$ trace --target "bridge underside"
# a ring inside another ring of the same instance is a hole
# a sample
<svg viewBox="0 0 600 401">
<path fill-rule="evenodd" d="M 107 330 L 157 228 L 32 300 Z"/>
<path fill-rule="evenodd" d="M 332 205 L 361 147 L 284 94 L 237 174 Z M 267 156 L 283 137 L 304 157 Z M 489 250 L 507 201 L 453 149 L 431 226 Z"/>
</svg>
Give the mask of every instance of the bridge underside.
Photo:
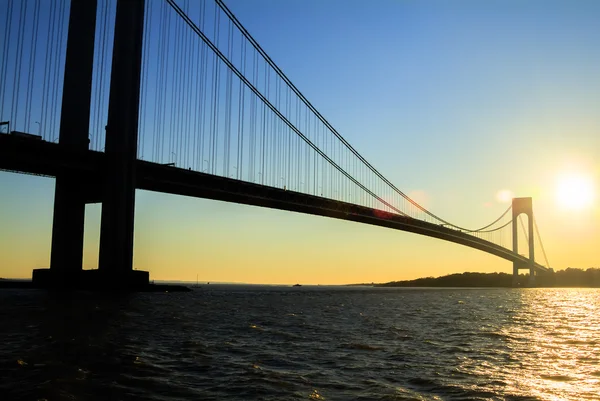
<svg viewBox="0 0 600 401">
<path fill-rule="evenodd" d="M 203 173 L 145 161 L 137 160 L 135 188 L 152 191 L 238 203 L 322 216 L 352 221 L 409 232 L 452 242 L 480 250 L 497 256 L 512 262 L 520 268 L 526 268 L 536 272 L 543 272 L 549 270 L 538 264 L 532 265 L 528 259 L 500 246 L 468 234 L 435 224 L 370 208 L 320 197 Z M 102 202 L 104 198 L 101 172 L 106 171 L 108 160 L 104 153 L 93 151 L 74 151 L 54 143 L 4 135 L 0 135 L 0 169 L 10 171 L 52 177 L 62 173 L 77 174 L 86 203 L 95 203 Z"/>
</svg>

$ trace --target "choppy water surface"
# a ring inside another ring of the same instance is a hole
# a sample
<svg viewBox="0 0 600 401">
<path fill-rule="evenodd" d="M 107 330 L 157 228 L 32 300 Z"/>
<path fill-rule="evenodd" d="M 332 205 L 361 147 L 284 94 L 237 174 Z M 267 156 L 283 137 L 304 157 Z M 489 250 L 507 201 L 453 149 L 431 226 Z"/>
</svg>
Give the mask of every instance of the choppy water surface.
<svg viewBox="0 0 600 401">
<path fill-rule="evenodd" d="M 138 294 L 114 299 L 83 293 L 63 298 L 36 291 L 0 290 L 0 399 L 5 400 L 102 400 L 106 399 L 205 400 L 291 399 L 370 400 L 598 400 L 600 392 L 600 290 L 577 289 L 541 289 L 519 290 L 491 289 L 395 289 L 308 287 L 297 288 L 211 285 L 190 293 Z"/>
</svg>

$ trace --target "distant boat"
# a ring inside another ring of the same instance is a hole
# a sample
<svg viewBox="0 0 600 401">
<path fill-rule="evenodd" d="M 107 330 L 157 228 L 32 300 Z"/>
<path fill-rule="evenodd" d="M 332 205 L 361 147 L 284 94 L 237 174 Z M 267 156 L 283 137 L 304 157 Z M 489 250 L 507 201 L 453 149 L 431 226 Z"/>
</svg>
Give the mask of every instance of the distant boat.
<svg viewBox="0 0 600 401">
<path fill-rule="evenodd" d="M 294 287 L 301 287 L 301 284 L 296 284 L 294 285 L 292 286 Z"/>
</svg>

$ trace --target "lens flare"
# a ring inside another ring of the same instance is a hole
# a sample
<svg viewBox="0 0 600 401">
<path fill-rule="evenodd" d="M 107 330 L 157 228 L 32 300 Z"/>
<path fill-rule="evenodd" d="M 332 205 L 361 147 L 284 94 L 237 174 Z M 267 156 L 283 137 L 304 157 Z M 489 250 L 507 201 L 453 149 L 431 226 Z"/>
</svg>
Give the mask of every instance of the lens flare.
<svg viewBox="0 0 600 401">
<path fill-rule="evenodd" d="M 514 195 L 512 191 L 505 189 L 504 189 L 497 192 L 496 197 L 497 201 L 503 203 L 509 203 L 513 199 Z"/>
</svg>

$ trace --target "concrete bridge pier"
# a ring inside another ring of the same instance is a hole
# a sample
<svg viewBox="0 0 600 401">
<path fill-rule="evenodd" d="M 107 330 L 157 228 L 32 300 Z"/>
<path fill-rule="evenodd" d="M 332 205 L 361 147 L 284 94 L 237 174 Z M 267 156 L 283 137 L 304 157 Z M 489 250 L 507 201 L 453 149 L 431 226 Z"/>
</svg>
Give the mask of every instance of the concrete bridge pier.
<svg viewBox="0 0 600 401">
<path fill-rule="evenodd" d="M 103 185 L 103 203 L 101 221 L 99 265 L 99 277 L 107 287 L 132 287 L 149 284 L 149 272 L 133 271 L 134 222 L 135 206 L 135 168 L 137 156 L 138 122 L 142 53 L 144 10 L 144 0 L 119 0 L 117 4 L 108 115 L 105 150 L 107 159 Z"/>
<path fill-rule="evenodd" d="M 513 270 L 512 283 L 512 287 L 519 287 L 519 270 L 517 262 L 513 262 Z"/>
<path fill-rule="evenodd" d="M 102 172 L 103 182 L 86 183 L 87 176 L 71 172 L 57 175 L 53 222 L 51 260 L 50 269 L 37 269 L 33 271 L 33 286 L 49 288 L 126 289 L 135 289 L 148 285 L 149 273 L 142 271 L 133 271 L 133 243 L 135 192 L 135 168 L 137 156 L 137 142 L 144 12 L 144 0 L 118 0 L 116 16 L 108 118 L 105 149 L 107 162 Z M 59 144 L 76 153 L 89 150 L 88 140 L 97 0 L 71 0 L 60 130 Z M 102 202 L 99 266 L 98 270 L 82 271 L 85 209 L 86 202 Z"/>
<path fill-rule="evenodd" d="M 537 273 L 533 265 L 534 264 L 526 264 L 519 262 L 513 262 L 513 272 L 512 287 L 536 287 L 537 283 L 536 277 Z M 529 276 L 526 283 L 520 283 L 519 270 L 529 269 Z"/>
<path fill-rule="evenodd" d="M 530 267 L 530 272 L 528 286 L 531 287 L 535 287 L 537 284 L 536 275 L 537 273 L 533 267 Z"/>
<path fill-rule="evenodd" d="M 66 56 L 59 137 L 59 145 L 72 152 L 87 151 L 89 144 L 88 139 L 91 95 L 97 0 L 71 0 Z M 33 272 L 33 283 L 40 286 L 73 286 L 78 282 L 82 267 L 85 211 L 86 198 L 82 183 L 85 178 L 71 172 L 63 172 L 56 176 L 52 236 L 50 269 L 38 269 Z"/>
</svg>

